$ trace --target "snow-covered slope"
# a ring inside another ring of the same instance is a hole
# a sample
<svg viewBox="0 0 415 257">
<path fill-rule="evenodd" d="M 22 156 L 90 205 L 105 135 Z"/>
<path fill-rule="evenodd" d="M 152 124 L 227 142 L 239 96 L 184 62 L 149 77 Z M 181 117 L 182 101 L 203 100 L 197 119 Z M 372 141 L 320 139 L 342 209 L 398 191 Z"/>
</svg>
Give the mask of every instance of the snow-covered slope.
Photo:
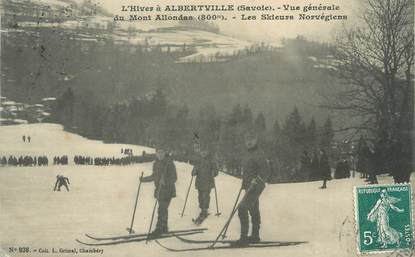
<svg viewBox="0 0 415 257">
<path fill-rule="evenodd" d="M 84 247 L 75 241 L 76 238 L 85 240 L 84 233 L 99 235 L 114 235 L 127 233 L 125 228 L 129 226 L 140 173 L 151 174 L 151 163 L 128 166 L 114 166 L 104 167 L 71 165 L 67 166 L 29 167 L 0 167 L 0 245 L 6 253 L 12 246 L 29 246 L 32 250 L 41 248 L 70 249 Z M 178 253 L 168 252 L 153 242 L 146 244 L 142 242 L 103 247 L 105 256 L 179 256 L 243 256 L 284 257 L 325 256 L 329 257 L 342 256 L 357 256 L 356 252 L 352 189 L 354 185 L 363 183 L 358 179 L 344 179 L 329 182 L 327 190 L 318 190 L 320 182 L 268 185 L 261 198 L 262 225 L 261 234 L 263 240 L 292 241 L 308 241 L 308 244 L 264 249 L 254 249 L 224 250 Z M 75 151 L 84 154 L 111 156 L 116 154 L 122 146 L 104 144 L 86 139 L 63 131 L 60 126 L 47 124 L 35 124 L 0 127 L 0 155 L 7 153 L 20 154 L 39 154 L 58 155 L 69 154 Z M 212 191 L 210 215 L 202 226 L 209 229 L 206 233 L 192 237 L 203 239 L 214 239 L 226 221 L 240 186 L 240 180 L 221 173 L 217 178 L 217 184 L 221 216 L 215 216 L 214 195 Z M 171 203 L 169 217 L 169 229 L 194 228 L 191 218 L 198 214 L 197 197 L 196 190 L 192 187 L 185 216 L 180 219 L 180 214 L 190 179 L 191 166 L 183 163 L 176 163 L 178 175 L 177 188 L 177 196 Z M 147 231 L 154 202 L 153 196 L 154 184 L 143 184 L 138 204 L 134 229 L 139 233 Z M 53 192 L 56 174 L 62 174 L 70 178 L 72 191 Z M 239 223 L 236 215 L 228 231 L 229 238 L 236 239 L 239 235 Z M 193 247 L 174 238 L 162 240 L 166 245 L 179 248 Z M 21 143 L 21 134 L 30 134 L 34 140 L 29 144 Z M 381 177 L 380 183 L 392 182 L 390 178 Z M 32 254 L 31 256 L 53 256 L 53 254 Z M 25 254 L 9 254 L 12 256 L 30 256 Z M 143 148 L 128 146 L 138 151 Z M 58 256 L 75 256 L 70 254 L 62 254 Z"/>
<path fill-rule="evenodd" d="M 49 157 L 49 160 L 55 156 L 67 155 L 71 161 L 75 155 L 95 157 L 121 157 L 126 156 L 121 153 L 122 148 L 132 149 L 134 155 L 141 155 L 144 150 L 147 153 L 154 153 L 154 149 L 140 146 L 123 144 L 105 144 L 100 141 L 90 140 L 76 134 L 64 131 L 61 125 L 40 123 L 34 124 L 3 126 L 0 127 L 0 156 L 6 156 L 13 155 L 17 156 L 24 155 L 45 155 Z M 22 136 L 31 136 L 31 143 L 23 142 Z"/>
</svg>

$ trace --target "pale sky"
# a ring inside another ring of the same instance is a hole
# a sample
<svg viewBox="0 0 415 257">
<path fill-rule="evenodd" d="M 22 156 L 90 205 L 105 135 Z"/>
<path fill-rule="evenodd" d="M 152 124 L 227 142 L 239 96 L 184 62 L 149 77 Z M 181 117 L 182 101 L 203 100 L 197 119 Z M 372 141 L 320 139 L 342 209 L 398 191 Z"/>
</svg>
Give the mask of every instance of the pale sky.
<svg viewBox="0 0 415 257">
<path fill-rule="evenodd" d="M 310 21 L 306 22 L 294 21 L 246 21 L 228 20 L 228 21 L 217 22 L 222 32 L 228 35 L 235 36 L 248 40 L 274 42 L 283 37 L 294 37 L 299 34 L 303 35 L 310 39 L 315 40 L 329 41 L 332 36 L 333 30 L 341 26 L 342 22 L 338 21 L 327 22 L 323 21 Z M 121 5 L 155 6 L 158 4 L 161 6 L 177 4 L 185 5 L 186 4 L 214 4 L 218 5 L 222 4 L 247 5 L 251 6 L 266 5 L 271 5 L 275 8 L 284 4 L 304 6 L 309 4 L 318 5 L 339 5 L 341 9 L 333 14 L 344 14 L 348 15 L 348 22 L 356 21 L 355 16 L 360 0 L 264 0 L 218 0 L 214 1 L 202 0 L 187 0 L 183 1 L 177 0 L 117 0 L 91 0 L 96 3 L 109 12 L 115 14 L 129 14 L 121 11 Z M 300 11 L 291 13 L 279 11 L 278 14 L 291 14 L 297 16 Z M 327 11 L 318 11 L 312 14 L 327 13 Z M 231 14 L 239 17 L 241 12 Z M 135 22 L 139 27 L 141 22 Z M 78 2 L 84 0 L 74 0 Z M 146 13 L 136 13 L 137 15 Z"/>
</svg>

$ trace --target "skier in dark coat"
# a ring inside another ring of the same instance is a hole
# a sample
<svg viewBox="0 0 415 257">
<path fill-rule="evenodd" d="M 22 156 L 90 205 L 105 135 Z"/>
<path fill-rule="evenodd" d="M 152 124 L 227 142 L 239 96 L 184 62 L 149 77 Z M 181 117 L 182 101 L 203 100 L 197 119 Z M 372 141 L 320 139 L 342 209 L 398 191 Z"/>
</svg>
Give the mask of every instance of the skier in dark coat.
<svg viewBox="0 0 415 257">
<path fill-rule="evenodd" d="M 70 183 L 68 178 L 61 175 L 57 175 L 56 183 L 55 184 L 54 191 L 62 191 L 60 190 L 61 186 L 64 186 L 65 187 L 67 191 L 69 191 L 69 187 L 68 186 Z"/>
<path fill-rule="evenodd" d="M 200 151 L 200 155 L 195 162 L 194 167 L 192 171 L 192 176 L 196 176 L 195 186 L 198 191 L 198 197 L 199 205 L 201 212 L 199 216 L 196 220 L 201 220 L 205 219 L 208 215 L 208 211 L 210 203 L 210 197 L 211 189 L 215 187 L 215 178 L 218 174 L 218 170 L 217 165 L 213 162 L 208 150 L 204 149 Z"/>
<path fill-rule="evenodd" d="M 319 170 L 321 173 L 321 174 L 323 181 L 323 185 L 319 188 L 322 189 L 326 189 L 327 187 L 327 180 L 330 180 L 331 178 L 331 170 L 326 153 L 322 150 L 320 151 L 319 166 Z"/>
<path fill-rule="evenodd" d="M 154 196 L 158 201 L 158 217 L 157 224 L 155 229 L 152 233 L 153 236 L 159 235 L 168 232 L 168 208 L 172 198 L 176 197 L 176 192 L 175 183 L 177 179 L 176 167 L 173 161 L 164 150 L 158 148 L 157 153 L 157 158 L 153 164 L 153 172 L 151 176 L 144 177 L 140 180 L 143 182 L 149 182 L 154 181 L 155 187 Z"/>
<path fill-rule="evenodd" d="M 239 206 L 238 212 L 241 228 L 240 239 L 234 243 L 237 245 L 245 245 L 251 243 L 255 243 L 260 241 L 259 233 L 261 221 L 259 206 L 259 198 L 262 192 L 265 188 L 266 182 L 269 176 L 269 171 L 263 151 L 258 147 L 256 134 L 247 134 L 245 137 L 245 144 L 247 148 L 247 154 L 243 164 L 242 189 L 245 190 L 245 195 Z M 249 228 L 249 215 L 251 216 L 252 230 L 251 236 L 247 236 Z"/>
<path fill-rule="evenodd" d="M 346 158 L 344 157 L 343 156 L 342 160 L 337 163 L 334 178 L 337 179 L 346 178 L 350 178 L 350 166 Z"/>
</svg>

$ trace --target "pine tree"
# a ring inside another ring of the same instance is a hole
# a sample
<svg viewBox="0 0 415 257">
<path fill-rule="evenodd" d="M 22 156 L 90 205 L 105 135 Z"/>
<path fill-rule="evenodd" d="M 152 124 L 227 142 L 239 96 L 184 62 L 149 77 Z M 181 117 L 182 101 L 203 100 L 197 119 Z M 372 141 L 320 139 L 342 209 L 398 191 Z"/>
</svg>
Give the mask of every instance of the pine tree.
<svg viewBox="0 0 415 257">
<path fill-rule="evenodd" d="M 332 118 L 328 117 L 325 122 L 321 130 L 320 139 L 320 145 L 321 149 L 326 151 L 327 154 L 331 153 L 330 152 L 331 143 L 332 143 L 334 136 L 334 132 L 331 119 Z"/>
<path fill-rule="evenodd" d="M 306 146 L 309 150 L 313 149 L 317 147 L 316 144 L 318 139 L 317 138 L 317 130 L 316 123 L 314 117 L 311 118 L 310 122 L 307 127 L 307 136 L 306 140 L 307 146 Z"/>
<path fill-rule="evenodd" d="M 266 129 L 266 121 L 264 116 L 262 112 L 260 112 L 257 116 L 255 120 L 255 128 L 257 132 L 261 135 L 263 135 L 265 133 Z"/>
<path fill-rule="evenodd" d="M 242 125 L 244 130 L 249 131 L 253 129 L 254 127 L 254 121 L 252 111 L 248 105 L 246 105 L 243 111 L 242 118 Z"/>
</svg>

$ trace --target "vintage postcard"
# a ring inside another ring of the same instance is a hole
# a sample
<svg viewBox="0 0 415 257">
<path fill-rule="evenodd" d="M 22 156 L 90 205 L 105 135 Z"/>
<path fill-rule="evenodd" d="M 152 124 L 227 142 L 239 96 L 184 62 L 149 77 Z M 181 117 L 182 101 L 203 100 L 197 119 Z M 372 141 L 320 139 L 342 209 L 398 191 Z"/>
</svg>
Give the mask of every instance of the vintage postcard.
<svg viewBox="0 0 415 257">
<path fill-rule="evenodd" d="M 241 256 L 282 257 L 351 257 L 355 256 L 404 257 L 415 256 L 413 215 L 414 145 L 414 0 L 187 0 L 0 0 L 0 257 L 130 257 Z"/>
</svg>

